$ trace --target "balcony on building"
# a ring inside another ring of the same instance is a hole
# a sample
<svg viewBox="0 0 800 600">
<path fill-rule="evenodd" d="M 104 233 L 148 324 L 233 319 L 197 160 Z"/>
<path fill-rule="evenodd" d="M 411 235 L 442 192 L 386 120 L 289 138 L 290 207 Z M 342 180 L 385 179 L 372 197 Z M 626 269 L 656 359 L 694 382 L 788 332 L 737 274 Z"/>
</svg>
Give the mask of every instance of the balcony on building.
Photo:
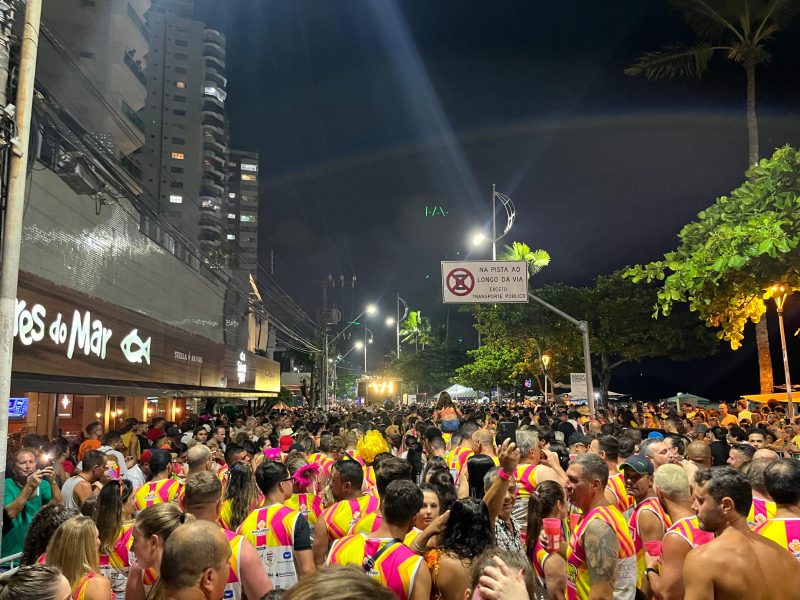
<svg viewBox="0 0 800 600">
<path fill-rule="evenodd" d="M 205 78 L 224 88 L 227 88 L 227 78 L 225 75 L 225 69 L 219 69 L 215 63 L 210 62 L 205 64 Z"/>
<path fill-rule="evenodd" d="M 225 158 L 225 154 L 227 150 L 227 146 L 216 139 L 211 135 L 205 134 L 203 143 L 204 155 L 208 153 L 214 154 L 215 158 L 223 161 L 224 165 Z"/>
<path fill-rule="evenodd" d="M 224 35 L 218 31 L 213 29 L 204 29 L 204 42 L 210 43 L 214 43 L 223 48 L 226 46 L 226 39 Z"/>
<path fill-rule="evenodd" d="M 207 159 L 212 161 L 217 164 L 215 165 L 224 169 L 225 161 L 226 163 L 224 154 L 219 152 L 215 149 L 204 149 L 203 155 L 204 159 Z"/>
<path fill-rule="evenodd" d="M 219 71 L 223 76 L 226 71 L 226 66 L 224 60 L 212 55 L 204 55 L 204 64 L 206 69 L 213 68 Z"/>
<path fill-rule="evenodd" d="M 225 123 L 224 110 L 222 114 L 220 114 L 218 112 L 210 110 L 206 110 L 204 106 L 203 115 L 203 125 L 218 127 L 223 127 Z"/>
<path fill-rule="evenodd" d="M 209 57 L 213 57 L 223 61 L 225 60 L 225 49 L 214 42 L 210 42 L 206 41 L 203 48 L 204 56 Z"/>
<path fill-rule="evenodd" d="M 224 192 L 224 187 L 212 179 L 204 177 L 202 183 L 203 187 L 201 189 L 201 196 L 212 196 L 218 199 L 218 201 L 221 206 L 221 200 L 219 200 L 222 196 Z"/>
<path fill-rule="evenodd" d="M 224 116 L 225 112 L 225 106 L 223 101 L 216 97 L 205 95 L 203 98 L 203 111 L 208 111 L 215 112 Z"/>
</svg>

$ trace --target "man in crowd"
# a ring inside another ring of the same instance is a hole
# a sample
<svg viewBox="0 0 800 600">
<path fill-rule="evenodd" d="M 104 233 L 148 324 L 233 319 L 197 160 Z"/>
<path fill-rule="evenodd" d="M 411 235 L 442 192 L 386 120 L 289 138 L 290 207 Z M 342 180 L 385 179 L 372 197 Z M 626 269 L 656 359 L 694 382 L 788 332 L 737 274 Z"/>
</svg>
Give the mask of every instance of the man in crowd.
<svg viewBox="0 0 800 600">
<path fill-rule="evenodd" d="M 226 589 L 230 598 L 241 598 L 243 593 L 246 598 L 261 598 L 273 588 L 254 546 L 242 536 L 228 530 L 223 530 L 231 548 L 230 569 Z M 181 507 L 196 518 L 219 526 L 219 512 L 221 505 L 222 484 L 216 476 L 209 472 L 198 472 L 187 477 Z"/>
<path fill-rule="evenodd" d="M 78 510 L 83 502 L 95 493 L 94 484 L 101 480 L 105 477 L 106 463 L 106 456 L 98 450 L 93 450 L 86 453 L 81 464 L 81 470 L 68 479 L 61 488 L 65 506 Z"/>
<path fill-rule="evenodd" d="M 523 531 L 527 528 L 527 508 L 530 497 L 535 491 L 538 484 L 548 480 L 557 482 L 563 486 L 567 477 L 558 463 L 558 458 L 555 454 L 555 463 L 558 467 L 559 474 L 553 467 L 539 463 L 542 451 L 539 447 L 539 441 L 538 434 L 531 430 L 518 430 L 516 434 L 516 444 L 520 454 L 520 459 L 516 468 L 515 477 L 518 485 L 517 490 L 518 491 L 512 515 L 520 525 Z"/>
<path fill-rule="evenodd" d="M 730 466 L 735 469 L 740 469 L 745 464 L 749 462 L 753 459 L 756 449 L 752 445 L 740 443 L 741 444 L 735 444 L 731 446 L 727 463 Z"/>
<path fill-rule="evenodd" d="M 749 512 L 747 518 L 748 525 L 751 529 L 758 525 L 775 516 L 777 508 L 776 504 L 769 495 L 766 487 L 765 478 L 765 472 L 768 467 L 773 461 L 773 459 L 763 458 L 757 458 L 746 464 L 740 471 L 745 475 L 752 490 L 752 504 Z"/>
<path fill-rule="evenodd" d="M 86 434 L 82 443 L 79 448 L 77 457 L 80 462 L 89 450 L 98 449 L 101 445 L 100 439 L 103 434 L 103 429 L 102 425 L 99 421 L 95 421 L 88 424 L 85 429 Z"/>
<path fill-rule="evenodd" d="M 212 452 L 208 447 L 202 444 L 196 444 L 189 449 L 187 453 L 187 462 L 188 470 L 187 477 L 197 473 L 212 471 Z"/>
<path fill-rule="evenodd" d="M 134 465 L 136 461 L 133 457 L 128 457 L 122 453 L 127 451 L 121 434 L 117 431 L 110 431 L 105 433 L 102 439 L 102 445 L 97 449 L 102 453 L 112 458 L 119 470 L 119 474 L 124 477 L 130 467 Z"/>
<path fill-rule="evenodd" d="M 179 482 L 171 478 L 172 471 L 171 454 L 165 450 L 155 449 L 151 451 L 149 464 L 152 475 L 152 479 L 134 492 L 134 508 L 137 513 L 154 504 L 170 502 L 175 502 L 179 495 L 182 487 Z"/>
<path fill-rule="evenodd" d="M 332 495 L 336 503 L 324 510 L 320 517 L 325 524 L 329 540 L 333 541 L 346 535 L 350 529 L 362 516 L 375 512 L 378 507 L 378 499 L 373 496 L 362 494 L 364 472 L 360 464 L 353 460 L 347 459 L 337 461 L 333 466 L 330 486 Z"/>
<path fill-rule="evenodd" d="M 627 493 L 623 475 L 619 469 L 619 442 L 617 438 L 608 434 L 598 439 L 597 444 L 597 450 L 600 457 L 606 464 L 609 473 L 604 494 L 607 501 L 615 506 L 623 513 L 629 509 L 633 503 Z"/>
<path fill-rule="evenodd" d="M 123 477 L 123 479 L 130 481 L 133 488 L 135 490 L 145 484 L 150 475 L 149 462 L 151 455 L 151 450 L 146 450 L 139 455 L 138 463 L 131 467 Z"/>
<path fill-rule="evenodd" d="M 609 476 L 609 470 L 607 462 L 595 454 L 587 453 L 574 458 L 568 467 L 566 489 L 568 500 L 580 510 L 583 516 L 572 537 L 567 552 L 568 579 L 568 597 L 583 600 L 634 600 L 638 575 L 634 543 L 629 527 L 621 511 L 606 499 L 605 492 Z"/>
<path fill-rule="evenodd" d="M 648 459 L 653 465 L 655 471 L 662 466 L 670 463 L 670 446 L 659 436 L 657 437 L 650 437 L 642 442 L 640 449 L 640 453 Z"/>
<path fill-rule="evenodd" d="M 6 478 L 3 503 L 2 557 L 4 557 L 21 552 L 26 534 L 34 517 L 41 507 L 50 504 L 63 504 L 63 498 L 60 490 L 54 482 L 54 471 L 52 465 L 41 469 L 37 469 L 36 458 L 33 450 L 22 448 L 15 453 L 11 461 L 12 468 L 10 477 Z"/>
<path fill-rule="evenodd" d="M 737 417 L 729 412 L 729 408 L 727 404 L 723 403 L 719 403 L 719 425 L 726 428 L 732 425 L 739 425 L 739 421 Z"/>
<path fill-rule="evenodd" d="M 413 600 L 429 600 L 431 591 L 431 576 L 423 558 L 415 553 L 401 542 L 413 527 L 414 521 L 423 503 L 423 494 L 417 485 L 410 481 L 400 480 L 391 482 L 387 488 L 383 504 L 383 520 L 377 531 L 370 535 L 362 534 L 349 535 L 334 542 L 328 556 L 327 565 L 355 565 L 395 593 L 397 597 Z"/>
<path fill-rule="evenodd" d="M 478 431 L 479 427 L 475 421 L 470 420 L 461 424 L 460 430 L 461 436 L 461 441 L 457 446 L 451 449 L 448 460 L 448 468 L 457 486 L 459 482 L 458 477 L 465 465 L 467 461 L 476 451 L 476 440 L 473 439 L 474 434 Z"/>
<path fill-rule="evenodd" d="M 163 587 L 163 592 L 165 600 L 220 600 L 223 596 L 227 584 L 231 551 L 227 538 L 219 527 L 205 521 L 192 521 L 179 526 L 169 537 L 164 547 L 160 568 L 160 582 Z"/>
<path fill-rule="evenodd" d="M 225 427 L 221 426 L 216 426 L 213 431 L 212 441 L 216 443 L 220 449 L 220 450 L 224 452 L 226 448 L 225 437 L 226 439 L 226 432 Z"/>
<path fill-rule="evenodd" d="M 702 530 L 715 533 L 715 539 L 690 551 L 685 560 L 683 576 L 686 600 L 726 599 L 731 600 L 795 600 L 800 589 L 800 563 L 776 543 L 752 532 L 747 525 L 746 516 L 752 502 L 752 494 L 745 476 L 730 467 L 714 467 L 697 472 L 695 477 L 694 506 Z"/>
<path fill-rule="evenodd" d="M 757 428 L 750 428 L 747 432 L 747 443 L 757 449 L 761 449 L 766 448 L 766 433 L 763 429 Z"/>
<path fill-rule="evenodd" d="M 782 459 L 768 464 L 764 474 L 766 490 L 774 500 L 777 506 L 775 515 L 765 522 L 755 527 L 754 532 L 773 541 L 790 552 L 794 558 L 800 560 L 800 462 L 794 459 Z"/>
</svg>

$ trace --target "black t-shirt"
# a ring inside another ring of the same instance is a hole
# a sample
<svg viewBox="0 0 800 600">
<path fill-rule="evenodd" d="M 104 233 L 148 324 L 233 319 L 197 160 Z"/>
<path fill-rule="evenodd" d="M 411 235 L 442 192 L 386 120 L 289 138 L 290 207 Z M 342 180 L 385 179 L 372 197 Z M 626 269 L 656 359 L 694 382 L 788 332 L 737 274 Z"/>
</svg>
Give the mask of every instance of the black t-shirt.
<svg viewBox="0 0 800 600">
<path fill-rule="evenodd" d="M 710 443 L 710 449 L 712 457 L 712 466 L 719 466 L 727 464 L 728 456 L 729 458 L 730 447 L 727 443 L 719 440 L 716 440 Z"/>
<path fill-rule="evenodd" d="M 556 425 L 556 430 L 562 432 L 564 435 L 564 439 L 565 443 L 568 443 L 569 437 L 576 432 L 574 426 L 568 421 L 563 422 L 559 422 L 557 426 Z"/>
<path fill-rule="evenodd" d="M 308 550 L 312 548 L 311 530 L 308 521 L 304 515 L 300 514 L 297 519 L 294 532 L 294 547 L 295 551 Z"/>
</svg>

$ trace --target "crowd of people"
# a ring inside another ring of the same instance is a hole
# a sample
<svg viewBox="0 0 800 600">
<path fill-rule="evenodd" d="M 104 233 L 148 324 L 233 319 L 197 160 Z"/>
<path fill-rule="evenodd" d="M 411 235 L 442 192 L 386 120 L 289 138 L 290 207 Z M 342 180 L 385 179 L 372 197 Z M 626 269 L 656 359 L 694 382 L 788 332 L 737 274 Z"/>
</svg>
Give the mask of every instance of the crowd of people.
<svg viewBox="0 0 800 600">
<path fill-rule="evenodd" d="M 183 423 L 129 419 L 120 431 L 104 431 L 101 423 L 90 423 L 79 443 L 30 435 L 11 440 L 4 499 L 2 553 L 8 573 L 0 579 L 0 599 L 100 600 L 316 598 L 487 599 L 777 599 L 800 598 L 800 462 L 800 425 L 789 422 L 780 404 L 749 411 L 747 403 L 708 409 L 640 404 L 601 407 L 593 417 L 586 408 L 558 402 L 456 403 L 443 392 L 436 405 L 274 410 L 258 415 L 192 415 Z"/>
</svg>

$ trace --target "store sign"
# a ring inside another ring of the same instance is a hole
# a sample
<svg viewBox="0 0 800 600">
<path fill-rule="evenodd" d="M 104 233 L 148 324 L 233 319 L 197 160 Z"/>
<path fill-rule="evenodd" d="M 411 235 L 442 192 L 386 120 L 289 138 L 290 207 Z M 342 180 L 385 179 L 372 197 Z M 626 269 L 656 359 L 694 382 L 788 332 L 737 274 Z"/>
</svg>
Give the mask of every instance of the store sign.
<svg viewBox="0 0 800 600">
<path fill-rule="evenodd" d="M 77 349 L 87 356 L 93 355 L 105 361 L 107 355 L 108 345 L 113 335 L 112 330 L 104 325 L 100 319 L 93 319 L 90 311 L 81 312 L 74 309 L 71 323 L 68 327 L 66 320 L 60 311 L 47 326 L 47 310 L 42 304 L 34 304 L 29 307 L 25 300 L 17 299 L 13 334 L 23 346 L 30 346 L 44 340 L 46 334 L 55 345 L 64 346 L 67 358 L 72 359 Z M 150 362 L 150 336 L 145 342 L 138 336 L 138 330 L 134 329 L 120 341 L 120 347 L 125 358 L 132 363 L 140 363 L 144 360 L 149 366 Z"/>
<path fill-rule="evenodd" d="M 239 384 L 243 384 L 247 378 L 246 352 L 241 352 L 238 359 L 237 364 L 237 380 Z"/>
</svg>

